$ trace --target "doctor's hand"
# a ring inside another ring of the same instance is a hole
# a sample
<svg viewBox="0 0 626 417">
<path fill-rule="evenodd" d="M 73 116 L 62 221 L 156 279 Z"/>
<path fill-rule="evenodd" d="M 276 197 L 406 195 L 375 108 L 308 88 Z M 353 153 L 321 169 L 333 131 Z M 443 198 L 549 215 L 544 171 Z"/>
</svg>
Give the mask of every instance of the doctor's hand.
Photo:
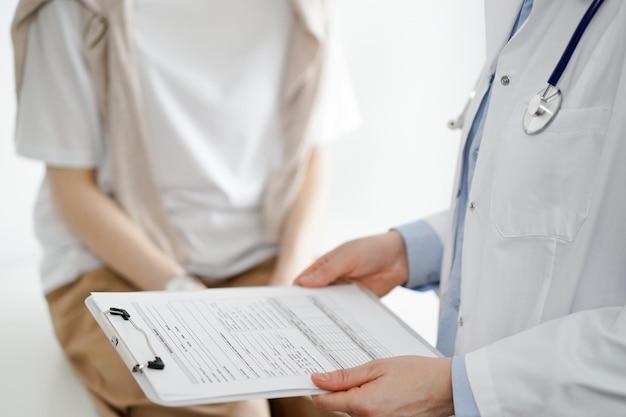
<svg viewBox="0 0 626 417">
<path fill-rule="evenodd" d="M 321 257 L 310 266 L 296 278 L 295 284 L 306 287 L 319 287 L 336 284 L 356 283 L 367 288 L 380 297 L 386 294 L 395 287 L 404 283 L 408 277 L 408 270 L 405 246 L 401 235 L 394 230 L 386 233 L 353 240 L 343 244 Z"/>
<path fill-rule="evenodd" d="M 402 356 L 373 361 L 354 368 L 326 373 L 312 375 L 312 381 L 319 387 L 333 392 L 312 397 L 315 406 L 323 410 L 342 411 L 354 417 L 385 416 L 443 417 L 454 415 L 451 378 L 451 358 L 431 358 L 416 356 Z"/>
</svg>

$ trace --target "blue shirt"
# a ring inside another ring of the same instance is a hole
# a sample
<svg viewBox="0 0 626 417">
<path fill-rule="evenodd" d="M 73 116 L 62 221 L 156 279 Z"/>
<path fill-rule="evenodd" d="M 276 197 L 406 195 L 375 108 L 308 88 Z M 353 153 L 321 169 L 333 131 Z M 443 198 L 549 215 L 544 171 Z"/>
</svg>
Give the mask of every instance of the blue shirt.
<svg viewBox="0 0 626 417">
<path fill-rule="evenodd" d="M 482 99 L 470 129 L 464 150 L 460 186 L 458 192 L 458 208 L 456 214 L 457 218 L 451 271 L 447 295 L 442 301 L 441 315 L 438 329 L 437 348 L 446 356 L 453 356 L 461 297 L 461 267 L 465 217 L 470 189 L 477 160 L 490 98 L 491 84 Z M 407 242 L 413 242 L 408 258 L 410 275 L 409 285 L 419 277 L 419 286 L 414 289 L 422 290 L 430 288 L 438 282 L 443 246 L 437 235 L 426 222 L 421 221 L 416 224 L 408 225 L 397 228 Z M 452 368 L 452 383 L 456 417 L 480 416 L 469 384 L 463 356 L 453 357 Z M 511 33 L 511 37 L 526 20 L 532 8 L 533 0 L 525 0 Z"/>
</svg>

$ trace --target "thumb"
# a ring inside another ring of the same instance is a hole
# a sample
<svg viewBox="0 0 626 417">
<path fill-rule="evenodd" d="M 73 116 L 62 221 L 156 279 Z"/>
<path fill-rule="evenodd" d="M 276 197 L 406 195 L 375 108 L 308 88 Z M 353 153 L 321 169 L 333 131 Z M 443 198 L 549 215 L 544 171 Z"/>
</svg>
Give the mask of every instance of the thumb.
<svg viewBox="0 0 626 417">
<path fill-rule="evenodd" d="M 374 365 L 371 363 L 348 369 L 344 369 L 326 373 L 316 373 L 311 376 L 313 383 L 320 388 L 330 391 L 346 391 L 352 388 L 360 386 L 381 376 Z"/>
<path fill-rule="evenodd" d="M 306 269 L 295 279 L 294 284 L 307 287 L 321 287 L 329 285 L 333 283 L 343 275 L 343 268 L 336 255 L 336 250 L 334 250 L 322 256 Z"/>
</svg>

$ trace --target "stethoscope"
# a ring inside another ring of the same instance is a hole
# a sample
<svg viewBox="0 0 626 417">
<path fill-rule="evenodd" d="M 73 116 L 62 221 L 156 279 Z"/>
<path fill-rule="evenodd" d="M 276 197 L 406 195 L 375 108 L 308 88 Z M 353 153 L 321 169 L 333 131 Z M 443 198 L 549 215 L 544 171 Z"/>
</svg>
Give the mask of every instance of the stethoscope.
<svg viewBox="0 0 626 417">
<path fill-rule="evenodd" d="M 523 115 L 523 129 L 527 134 L 532 135 L 539 133 L 545 129 L 556 116 L 561 108 L 562 98 L 562 94 L 557 85 L 560 79 L 568 65 L 578 44 L 589 24 L 604 0 L 594 0 L 587 10 L 577 27 L 559 61 L 553 71 L 548 81 L 547 86 L 536 94 L 530 101 Z M 470 102 L 474 95 L 473 91 L 463 111 L 459 117 L 448 122 L 448 127 L 452 129 L 461 128 Z"/>
</svg>

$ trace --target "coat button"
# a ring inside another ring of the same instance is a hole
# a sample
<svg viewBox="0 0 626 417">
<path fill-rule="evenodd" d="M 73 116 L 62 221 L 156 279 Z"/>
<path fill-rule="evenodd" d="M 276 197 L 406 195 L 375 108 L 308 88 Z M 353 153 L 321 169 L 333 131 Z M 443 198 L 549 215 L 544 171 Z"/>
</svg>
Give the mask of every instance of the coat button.
<svg viewBox="0 0 626 417">
<path fill-rule="evenodd" d="M 500 81 L 502 85 L 507 86 L 509 85 L 510 81 L 509 77 L 505 75 L 501 77 Z"/>
<path fill-rule="evenodd" d="M 461 316 L 459 316 L 458 321 L 458 323 L 459 327 L 463 327 L 464 323 L 463 317 Z"/>
<path fill-rule="evenodd" d="M 469 210 L 472 212 L 474 212 L 476 208 L 476 206 L 475 201 L 474 203 L 473 201 L 469 203 Z"/>
</svg>

